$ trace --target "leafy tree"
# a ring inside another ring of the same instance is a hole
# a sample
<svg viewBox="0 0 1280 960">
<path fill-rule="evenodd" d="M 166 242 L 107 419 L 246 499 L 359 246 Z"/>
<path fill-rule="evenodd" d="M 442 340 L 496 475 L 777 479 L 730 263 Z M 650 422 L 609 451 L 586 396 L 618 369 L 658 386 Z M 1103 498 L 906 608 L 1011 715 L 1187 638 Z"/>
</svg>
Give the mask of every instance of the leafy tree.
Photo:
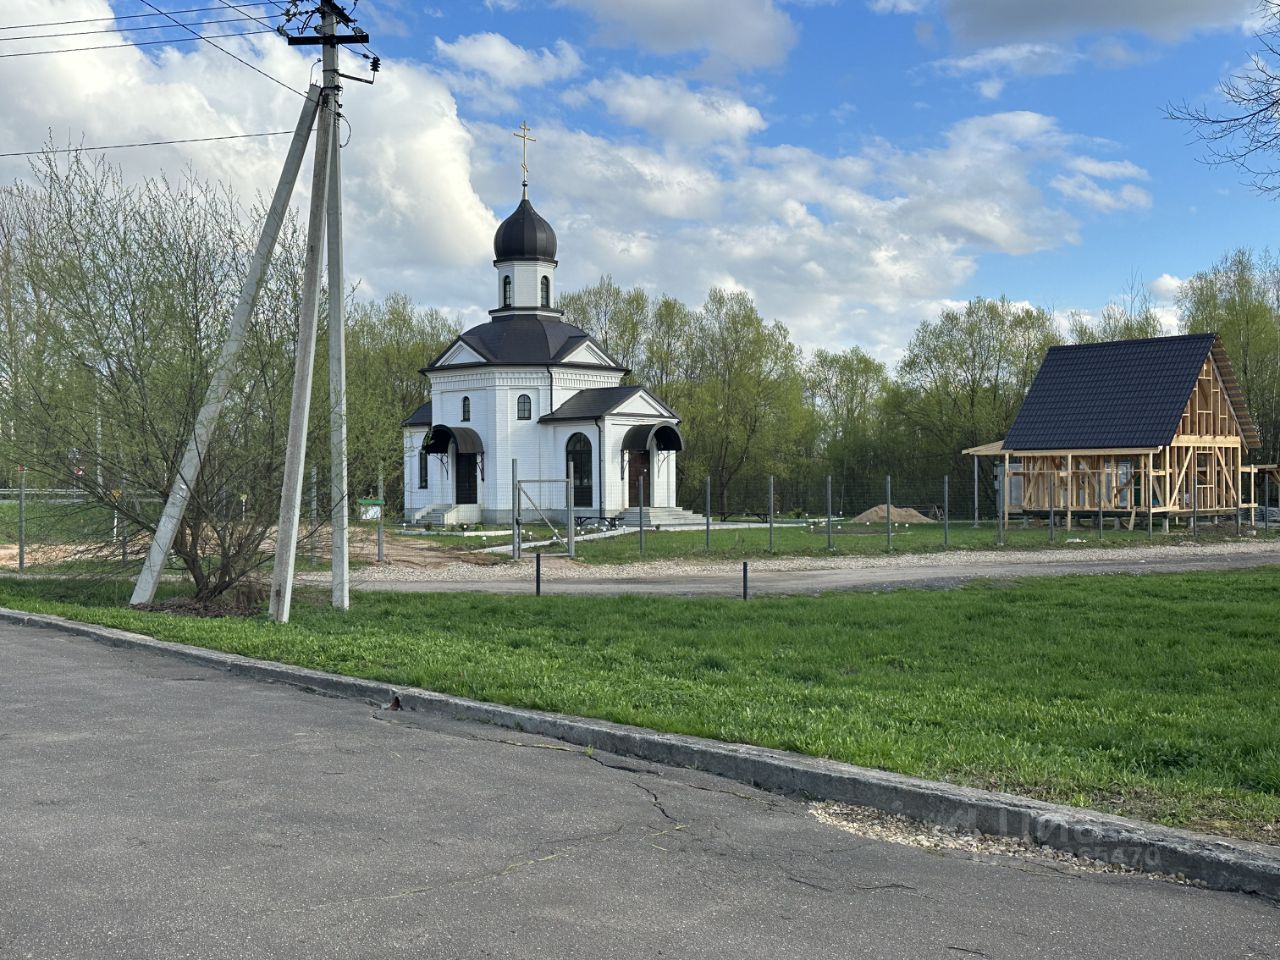
<svg viewBox="0 0 1280 960">
<path fill-rule="evenodd" d="M 1246 404 L 1263 437 L 1264 448 L 1258 454 L 1264 462 L 1275 463 L 1280 457 L 1280 266 L 1268 251 L 1258 254 L 1242 247 L 1225 256 L 1210 269 L 1196 274 L 1183 285 L 1177 298 L 1183 332 L 1216 332 L 1221 336 L 1243 391 Z"/>
<path fill-rule="evenodd" d="M 1128 290 L 1123 298 L 1106 304 L 1098 321 L 1091 321 L 1080 313 L 1073 313 L 1068 317 L 1069 339 L 1077 344 L 1102 342 L 1127 339 L 1141 339 L 1161 336 L 1164 332 L 1163 325 L 1154 310 L 1150 295 L 1136 278 L 1131 279 Z"/>
<path fill-rule="evenodd" d="M 624 293 L 615 283 L 611 275 L 605 275 L 593 286 L 562 295 L 559 300 L 559 307 L 564 313 L 566 321 L 578 326 L 597 339 L 623 367 L 634 368 L 641 364 L 645 328 L 649 317 L 649 299 L 644 290 L 638 287 Z"/>
</svg>

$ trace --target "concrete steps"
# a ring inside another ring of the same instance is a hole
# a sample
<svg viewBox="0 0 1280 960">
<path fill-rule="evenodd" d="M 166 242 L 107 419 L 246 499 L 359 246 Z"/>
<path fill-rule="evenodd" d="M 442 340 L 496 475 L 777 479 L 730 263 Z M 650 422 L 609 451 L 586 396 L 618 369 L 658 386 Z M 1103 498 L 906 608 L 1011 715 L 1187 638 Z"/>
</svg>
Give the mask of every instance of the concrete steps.
<svg viewBox="0 0 1280 960">
<path fill-rule="evenodd" d="M 645 507 L 644 518 L 646 528 L 660 527 L 699 526 L 705 525 L 705 517 L 682 508 L 670 507 Z M 638 528 L 640 523 L 640 508 L 632 507 L 615 516 L 615 520 L 620 526 Z"/>
</svg>

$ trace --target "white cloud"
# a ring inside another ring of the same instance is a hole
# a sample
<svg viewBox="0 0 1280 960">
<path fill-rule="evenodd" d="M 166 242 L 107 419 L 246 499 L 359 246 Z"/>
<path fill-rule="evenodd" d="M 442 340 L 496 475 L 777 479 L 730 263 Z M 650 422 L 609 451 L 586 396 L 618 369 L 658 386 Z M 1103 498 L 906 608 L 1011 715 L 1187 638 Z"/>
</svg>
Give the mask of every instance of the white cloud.
<svg viewBox="0 0 1280 960">
<path fill-rule="evenodd" d="M 1025 0 L 944 0 L 943 9 L 951 30 L 962 39 L 974 43 L 1002 43 L 1019 40 L 1040 40 L 1097 33 L 1131 30 L 1164 40 L 1178 39 L 1198 29 L 1229 28 L 1239 27 L 1256 11 L 1256 0 L 1072 0 L 1068 2 L 1029 2 Z"/>
<path fill-rule="evenodd" d="M 1082 58 L 1078 53 L 1055 44 L 1041 43 L 1016 43 L 986 48 L 964 56 L 939 59 L 929 65 L 940 75 L 954 77 L 986 75 L 975 84 L 979 92 L 985 99 L 997 99 L 1003 91 L 1008 79 L 1015 77 L 1056 75 L 1070 72 Z"/>
<path fill-rule="evenodd" d="M 647 130 L 664 140 L 686 145 L 702 145 L 726 141 L 739 141 L 765 128 L 766 124 L 759 111 L 734 95 L 718 90 L 690 90 L 685 82 L 671 78 L 616 73 L 603 80 L 592 80 L 583 91 L 604 104 L 609 113 L 630 125 Z"/>
<path fill-rule="evenodd" d="M 1165 273 L 1147 284 L 1148 289 L 1157 302 L 1167 303 L 1175 299 L 1186 280 L 1170 274 Z"/>
<path fill-rule="evenodd" d="M 451 43 L 436 37 L 435 46 L 438 55 L 464 71 L 483 74 L 499 86 L 505 88 L 536 86 L 570 78 L 582 71 L 583 63 L 576 50 L 564 40 L 557 41 L 553 50 L 547 48 L 534 52 L 515 44 L 500 34 L 490 32 L 463 36 Z"/>
<path fill-rule="evenodd" d="M 1082 203 L 1100 212 L 1109 213 L 1129 209 L 1145 209 L 1151 207 L 1152 199 L 1147 191 L 1132 184 L 1125 184 L 1112 190 L 1103 187 L 1091 178 L 1082 174 L 1060 175 L 1052 180 L 1050 185 L 1064 196 Z"/>
<path fill-rule="evenodd" d="M 795 26 L 787 15 L 778 9 L 772 0 L 736 0 L 729 6 L 722 0 L 559 0 L 560 5 L 578 9 L 592 16 L 600 26 L 598 41 L 613 46 L 639 46 L 662 55 L 704 51 L 712 64 L 751 68 L 776 65 L 782 62 L 796 40 Z"/>
<path fill-rule="evenodd" d="M 1069 165 L 1072 169 L 1087 176 L 1099 179 L 1133 179 L 1146 180 L 1150 178 L 1147 171 L 1130 161 L 1105 161 L 1086 156 L 1077 156 L 1070 160 Z"/>
</svg>

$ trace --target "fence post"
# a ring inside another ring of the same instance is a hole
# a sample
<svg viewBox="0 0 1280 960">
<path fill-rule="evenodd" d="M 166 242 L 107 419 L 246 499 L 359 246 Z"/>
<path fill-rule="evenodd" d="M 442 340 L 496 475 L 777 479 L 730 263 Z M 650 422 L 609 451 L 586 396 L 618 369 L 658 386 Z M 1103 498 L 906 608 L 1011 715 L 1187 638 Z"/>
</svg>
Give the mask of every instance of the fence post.
<svg viewBox="0 0 1280 960">
<path fill-rule="evenodd" d="M 378 498 L 381 502 L 378 508 L 377 543 L 377 563 L 382 564 L 385 559 L 385 552 L 384 548 L 385 540 L 385 514 L 386 510 L 385 499 L 385 486 L 383 470 L 380 464 L 378 476 Z"/>
<path fill-rule="evenodd" d="M 1055 462 L 1054 472 L 1050 474 L 1048 487 L 1049 491 L 1049 507 L 1048 522 L 1049 530 L 1048 537 L 1050 545 L 1055 542 L 1056 500 L 1056 459 Z"/>
<path fill-rule="evenodd" d="M 705 527 L 705 549 L 710 551 L 711 525 L 711 478 L 708 474 L 705 481 L 705 507 L 704 511 Z"/>
<path fill-rule="evenodd" d="M 973 457 L 973 529 L 979 528 L 979 464 L 978 457 L 975 453 Z"/>
<path fill-rule="evenodd" d="M 1269 534 L 1269 518 L 1270 502 L 1271 498 L 1270 493 L 1270 473 L 1264 474 L 1264 501 L 1263 516 L 1264 534 Z"/>
<path fill-rule="evenodd" d="M 575 513 L 574 468 L 573 462 L 568 462 L 568 474 L 566 490 L 567 514 L 567 523 L 566 536 L 567 552 L 570 559 L 574 559 L 576 554 L 576 517 Z"/>
<path fill-rule="evenodd" d="M 1193 476 L 1191 487 L 1192 527 L 1193 538 L 1198 538 L 1198 476 Z M 1198 473 L 1198 461 L 1196 467 Z M 1197 456 L 1193 452 L 1192 456 Z"/>
<path fill-rule="evenodd" d="M 309 560 L 313 563 L 317 561 L 318 517 L 317 468 L 313 465 L 309 472 L 309 522 L 310 528 L 308 536 L 308 548 L 307 552 Z"/>
<path fill-rule="evenodd" d="M 774 553 L 774 476 L 769 474 L 768 483 L 768 506 L 767 510 L 768 526 L 768 548 L 770 553 Z"/>
<path fill-rule="evenodd" d="M 827 538 L 827 549 L 830 551 L 834 549 L 833 540 L 832 494 L 832 478 L 829 474 L 826 479 L 826 516 Z"/>
<path fill-rule="evenodd" d="M 1097 515 L 1098 537 L 1100 541 L 1104 539 L 1104 522 L 1103 507 L 1105 476 L 1105 462 L 1100 458 L 1098 481 L 1097 487 L 1098 495 L 1098 508 Z"/>
<path fill-rule="evenodd" d="M 520 504 L 519 499 L 518 466 L 518 460 L 514 457 L 511 462 L 512 479 L 511 496 L 512 548 L 512 560 L 520 560 L 522 549 L 519 515 Z"/>
<path fill-rule="evenodd" d="M 129 535 L 127 518 L 122 518 L 120 524 L 121 554 L 122 562 L 128 562 L 128 543 Z M 127 491 L 126 484 L 126 480 L 122 477 L 120 481 L 120 495 L 119 502 L 122 506 L 125 501 Z"/>
<path fill-rule="evenodd" d="M 1148 454 L 1148 462 L 1147 467 L 1146 482 L 1144 490 L 1144 498 L 1146 502 L 1147 514 L 1148 540 L 1152 541 L 1154 536 L 1153 519 L 1153 497 L 1152 493 L 1153 487 L 1153 466 L 1154 454 Z"/>
<path fill-rule="evenodd" d="M 538 551 L 535 555 L 535 596 L 541 596 L 542 573 L 541 569 L 542 553 Z"/>
<path fill-rule="evenodd" d="M 1002 464 L 996 463 L 993 468 L 994 476 L 996 511 L 997 545 L 1004 546 L 1004 507 L 1003 484 L 1005 480 Z"/>
<path fill-rule="evenodd" d="M 642 556 L 645 551 L 645 479 L 642 473 L 638 480 L 639 510 L 639 551 Z"/>
<path fill-rule="evenodd" d="M 18 570 L 21 574 L 25 569 L 26 539 L 26 512 L 25 508 L 26 494 L 25 466 L 19 466 L 19 496 L 18 519 Z"/>
<path fill-rule="evenodd" d="M 892 494 L 891 475 L 886 475 L 885 491 L 886 527 L 886 547 L 888 551 L 892 551 Z"/>
<path fill-rule="evenodd" d="M 748 599 L 748 562 L 743 560 L 742 569 L 742 598 L 744 601 Z"/>
<path fill-rule="evenodd" d="M 944 525 L 944 549 L 949 547 L 949 475 L 944 475 L 943 492 L 943 511 L 944 515 L 943 519 Z"/>
</svg>

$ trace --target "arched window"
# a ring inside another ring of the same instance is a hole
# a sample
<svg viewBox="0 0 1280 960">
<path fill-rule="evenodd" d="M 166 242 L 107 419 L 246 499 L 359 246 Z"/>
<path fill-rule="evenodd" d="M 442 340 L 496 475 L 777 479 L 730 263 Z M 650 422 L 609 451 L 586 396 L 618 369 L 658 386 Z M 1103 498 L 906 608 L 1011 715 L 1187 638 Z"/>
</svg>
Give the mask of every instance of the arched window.
<svg viewBox="0 0 1280 960">
<path fill-rule="evenodd" d="M 520 420 L 531 420 L 531 400 L 530 396 L 526 394 L 521 394 L 517 400 L 517 418 Z"/>
<path fill-rule="evenodd" d="M 544 308 L 550 308 L 551 304 L 551 290 L 550 277 L 545 275 L 541 279 L 540 285 L 541 291 L 541 306 Z"/>
<path fill-rule="evenodd" d="M 573 507 L 592 507 L 593 501 L 592 462 L 591 443 L 583 433 L 575 433 L 569 439 L 566 445 L 566 476 L 570 465 L 573 470 Z"/>
<path fill-rule="evenodd" d="M 463 396 L 461 404 L 461 422 L 469 422 L 471 418 L 471 402 L 469 397 Z"/>
<path fill-rule="evenodd" d="M 511 306 L 513 303 L 513 281 L 511 275 L 504 275 L 502 283 L 502 302 L 503 306 Z"/>
<path fill-rule="evenodd" d="M 418 488 L 423 490 L 428 489 L 429 469 L 429 454 L 427 450 L 427 444 L 425 441 L 418 453 Z"/>
</svg>

